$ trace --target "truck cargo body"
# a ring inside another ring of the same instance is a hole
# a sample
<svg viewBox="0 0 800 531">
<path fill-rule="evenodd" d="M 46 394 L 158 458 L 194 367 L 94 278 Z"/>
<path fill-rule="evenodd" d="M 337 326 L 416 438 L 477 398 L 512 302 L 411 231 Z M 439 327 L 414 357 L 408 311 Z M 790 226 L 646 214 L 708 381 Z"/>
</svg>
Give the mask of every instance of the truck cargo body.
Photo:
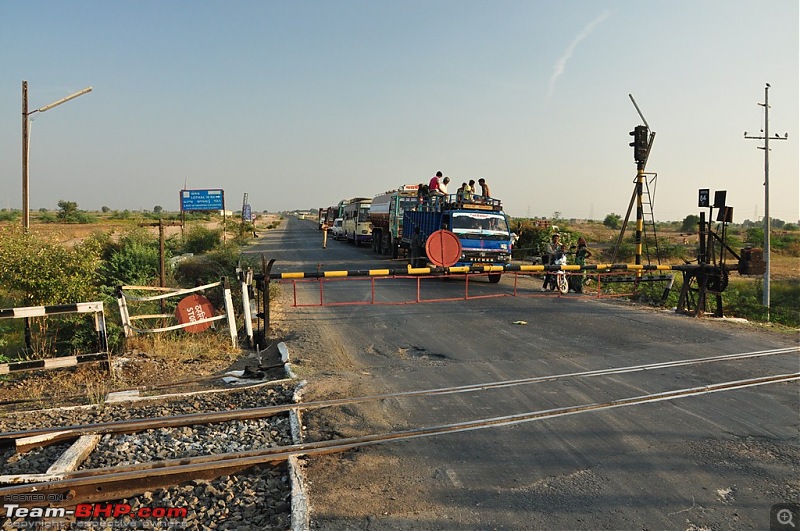
<svg viewBox="0 0 800 531">
<path fill-rule="evenodd" d="M 455 266 L 490 265 L 505 265 L 510 262 L 512 241 L 507 217 L 503 211 L 499 201 L 494 200 L 478 203 L 458 201 L 455 195 L 442 198 L 436 198 L 431 206 L 418 210 L 405 212 L 403 224 L 404 230 L 402 241 L 404 247 L 410 247 L 412 234 L 415 228 L 419 227 L 423 242 L 435 231 L 442 229 L 450 230 L 458 236 L 462 247 L 462 253 Z M 489 277 L 492 282 L 498 282 L 501 274 L 494 274 Z"/>
<path fill-rule="evenodd" d="M 405 211 L 414 209 L 418 206 L 417 185 L 406 185 L 400 188 L 375 197 L 372 201 L 370 209 L 370 219 L 372 223 L 372 247 L 374 252 L 389 255 L 393 258 L 397 258 L 401 250 L 401 239 L 403 231 L 403 220 Z"/>
</svg>

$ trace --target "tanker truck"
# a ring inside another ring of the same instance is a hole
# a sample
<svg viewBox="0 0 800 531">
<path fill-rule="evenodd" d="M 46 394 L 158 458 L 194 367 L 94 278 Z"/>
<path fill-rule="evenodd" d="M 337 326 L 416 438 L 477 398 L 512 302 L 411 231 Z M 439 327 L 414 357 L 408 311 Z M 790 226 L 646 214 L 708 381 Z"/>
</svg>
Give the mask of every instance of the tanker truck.
<svg viewBox="0 0 800 531">
<path fill-rule="evenodd" d="M 372 224 L 372 248 L 374 252 L 397 258 L 402 251 L 409 247 L 402 244 L 404 212 L 417 208 L 419 204 L 417 196 L 418 190 L 418 185 L 404 185 L 397 189 L 386 192 L 373 198 L 370 209 L 370 220 Z"/>
</svg>

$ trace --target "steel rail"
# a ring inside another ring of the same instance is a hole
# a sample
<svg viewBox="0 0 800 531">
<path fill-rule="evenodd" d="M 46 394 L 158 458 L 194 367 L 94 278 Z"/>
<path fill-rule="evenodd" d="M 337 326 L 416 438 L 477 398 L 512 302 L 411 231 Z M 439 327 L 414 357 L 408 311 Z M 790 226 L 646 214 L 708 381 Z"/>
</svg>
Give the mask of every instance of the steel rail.
<svg viewBox="0 0 800 531">
<path fill-rule="evenodd" d="M 800 352 L 800 347 L 788 347 L 778 349 L 721 355 L 694 359 L 688 359 L 632 366 L 566 373 L 561 374 L 423 390 L 409 391 L 281 405 L 213 412 L 196 413 L 176 416 L 126 420 L 97 424 L 90 424 L 0 433 L 0 446 L 22 439 L 50 435 L 45 439 L 17 442 L 17 450 L 23 452 L 33 448 L 75 438 L 85 434 L 133 433 L 150 429 L 217 423 L 235 420 L 251 420 L 288 412 L 292 410 L 312 410 L 384 399 L 442 395 L 477 391 L 561 380 L 571 378 L 581 378 L 621 374 L 726 361 L 733 361 Z"/>
<path fill-rule="evenodd" d="M 731 381 L 632 397 L 601 403 L 595 403 L 536 411 L 430 427 L 425 427 L 373 435 L 335 440 L 329 440 L 227 454 L 221 454 L 182 459 L 177 459 L 101 469 L 93 469 L 64 473 L 64 479 L 43 483 L 34 483 L 0 488 L 0 497 L 6 500 L 19 500 L 20 505 L 42 503 L 28 500 L 31 495 L 49 495 L 50 500 L 62 496 L 62 501 L 52 503 L 56 506 L 72 506 L 78 503 L 89 503 L 121 499 L 149 490 L 166 487 L 193 479 L 207 479 L 244 470 L 262 464 L 280 462 L 292 456 L 304 455 L 309 456 L 340 452 L 369 445 L 496 427 L 509 426 L 538 420 L 551 419 L 576 414 L 699 396 L 712 393 L 736 390 L 757 386 L 800 380 L 800 372 L 756 378 Z"/>
</svg>

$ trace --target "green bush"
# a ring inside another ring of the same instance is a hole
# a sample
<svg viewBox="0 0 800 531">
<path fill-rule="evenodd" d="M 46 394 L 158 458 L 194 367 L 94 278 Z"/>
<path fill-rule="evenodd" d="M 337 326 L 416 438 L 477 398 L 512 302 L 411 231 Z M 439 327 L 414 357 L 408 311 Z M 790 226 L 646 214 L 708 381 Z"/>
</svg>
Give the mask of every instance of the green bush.
<svg viewBox="0 0 800 531">
<path fill-rule="evenodd" d="M 103 283 L 108 286 L 127 285 L 148 285 L 155 279 L 159 278 L 160 268 L 158 248 L 154 248 L 138 242 L 134 242 L 121 248 L 109 256 L 100 269 Z"/>
<path fill-rule="evenodd" d="M 610 213 L 604 218 L 603 225 L 612 229 L 616 229 L 620 228 L 622 221 L 621 216 L 614 213 Z"/>
<path fill-rule="evenodd" d="M 577 235 L 573 235 L 572 231 L 562 225 L 561 227 L 544 227 L 538 226 L 535 220 L 524 219 L 512 224 L 512 231 L 516 233 L 519 237 L 512 256 L 516 259 L 522 259 L 541 256 L 544 253 L 553 233 L 557 231 L 561 234 L 561 242 L 568 250 L 577 240 Z"/>
<path fill-rule="evenodd" d="M 221 277 L 235 278 L 237 267 L 241 259 L 238 246 L 231 244 L 207 253 L 191 257 L 177 264 L 174 274 L 177 282 L 184 287 L 190 287 L 207 284 L 219 281 Z"/>
<path fill-rule="evenodd" d="M 0 212 L 0 222 L 12 222 L 16 221 L 20 218 L 21 214 L 20 212 L 10 210 L 6 209 L 2 209 Z"/>
<path fill-rule="evenodd" d="M 127 209 L 120 212 L 115 210 L 112 214 L 111 217 L 112 220 L 126 220 L 131 219 L 132 215 L 132 213 Z"/>
<path fill-rule="evenodd" d="M 763 304 L 763 277 L 758 279 L 739 281 L 731 284 L 723 295 L 723 302 L 726 315 L 740 317 L 755 321 L 766 322 L 768 317 L 767 309 Z M 770 284 L 770 304 L 769 321 L 796 328 L 800 325 L 800 282 L 795 280 L 791 281 L 772 280 Z"/>
<path fill-rule="evenodd" d="M 764 240 L 764 232 L 763 227 L 758 226 L 754 226 L 747 229 L 746 234 L 746 242 L 750 244 L 755 247 L 762 247 Z"/>
<path fill-rule="evenodd" d="M 96 272 L 101 260 L 100 247 L 95 239 L 89 239 L 71 248 L 67 248 L 55 241 L 32 233 L 23 233 L 21 228 L 9 228 L 0 229 L 0 284 L 5 290 L 7 297 L 19 306 L 48 305 L 93 300 L 97 295 L 96 285 L 97 277 Z"/>
<path fill-rule="evenodd" d="M 732 278 L 723 295 L 723 312 L 725 316 L 742 318 L 755 322 L 766 322 L 768 318 L 767 308 L 763 306 L 763 278 L 749 279 Z M 771 287 L 769 321 L 791 327 L 800 327 L 800 281 L 772 280 Z M 649 282 L 640 284 L 635 299 L 649 304 L 662 305 L 662 297 L 666 282 Z M 663 306 L 670 308 L 676 307 L 683 283 L 683 275 L 675 271 L 675 282 Z M 709 294 L 708 311 L 713 312 L 714 308 L 713 295 Z M 618 290 L 612 286 L 607 286 L 612 292 Z"/>
<path fill-rule="evenodd" d="M 2 300 L 15 307 L 50 305 L 98 300 L 100 296 L 97 286 L 98 277 L 96 273 L 101 260 L 101 246 L 96 239 L 90 238 L 70 249 L 45 236 L 24 232 L 19 228 L 0 228 L 0 285 L 3 289 Z M 35 317 L 30 319 L 33 354 L 41 355 L 68 352 L 74 349 L 65 346 L 67 341 L 72 341 L 72 330 L 62 325 L 64 318 Z M 21 323 L 12 323 L 12 329 L 19 331 Z M 20 334 L 11 334 L 19 339 L 19 344 L 24 344 Z"/>
<path fill-rule="evenodd" d="M 201 226 L 195 226 L 190 229 L 183 246 L 183 251 L 187 253 L 200 254 L 213 250 L 220 246 L 222 241 L 222 231 L 211 229 Z"/>
<path fill-rule="evenodd" d="M 99 268 L 100 284 L 107 288 L 111 288 L 120 285 L 152 285 L 160 278 L 159 243 L 158 239 L 143 228 L 136 227 L 131 229 L 120 237 L 117 243 L 112 242 L 107 236 L 95 236 L 102 240 L 103 250 L 103 262 Z M 165 261 L 169 261 L 169 252 L 165 249 Z M 107 294 L 112 291 L 107 289 Z"/>
<path fill-rule="evenodd" d="M 772 234 L 771 241 L 771 245 L 772 249 L 785 252 L 791 256 L 799 256 L 798 251 L 800 251 L 800 234 L 792 233 Z"/>
<path fill-rule="evenodd" d="M 176 267 L 174 273 L 176 281 L 183 287 L 193 287 L 218 282 L 223 276 L 227 279 L 232 290 L 234 307 L 241 307 L 241 291 L 238 287 L 237 268 L 247 269 L 249 267 L 256 270 L 260 270 L 255 258 L 244 260 L 237 245 L 229 244 L 213 251 L 202 255 L 192 257 L 179 263 Z M 206 295 L 216 308 L 224 307 L 221 295 L 221 290 L 216 289 Z"/>
</svg>

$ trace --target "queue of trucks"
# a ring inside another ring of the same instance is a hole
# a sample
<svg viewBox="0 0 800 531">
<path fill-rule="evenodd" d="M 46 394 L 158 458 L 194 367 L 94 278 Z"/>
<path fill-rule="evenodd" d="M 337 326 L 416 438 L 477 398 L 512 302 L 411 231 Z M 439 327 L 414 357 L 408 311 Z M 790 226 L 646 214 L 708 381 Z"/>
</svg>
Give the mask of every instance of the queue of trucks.
<svg viewBox="0 0 800 531">
<path fill-rule="evenodd" d="M 424 198 L 419 195 L 418 185 L 405 185 L 378 195 L 371 199 L 360 197 L 340 201 L 338 205 L 319 210 L 319 229 L 331 231 L 334 239 L 344 239 L 356 245 L 369 243 L 375 253 L 398 258 L 402 255 L 410 256 L 413 231 L 419 227 L 421 240 L 424 244 L 432 233 L 442 229 L 452 231 L 458 238 L 461 245 L 461 254 L 455 266 L 502 266 L 510 263 L 513 240 L 508 218 L 502 209 L 502 203 L 499 199 L 471 196 L 468 200 L 458 194 L 434 195 Z M 500 280 L 501 273 L 490 273 L 489 282 L 496 282 Z M 337 223 L 342 228 L 336 232 Z"/>
</svg>

